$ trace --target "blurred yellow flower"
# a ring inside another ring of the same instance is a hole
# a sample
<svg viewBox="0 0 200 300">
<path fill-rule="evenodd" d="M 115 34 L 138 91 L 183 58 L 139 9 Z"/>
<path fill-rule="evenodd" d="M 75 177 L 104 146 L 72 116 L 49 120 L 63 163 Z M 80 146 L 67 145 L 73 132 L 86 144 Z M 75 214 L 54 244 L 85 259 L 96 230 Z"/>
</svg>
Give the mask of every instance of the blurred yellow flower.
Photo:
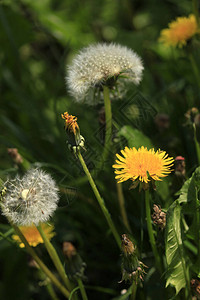
<svg viewBox="0 0 200 300">
<path fill-rule="evenodd" d="M 35 225 L 31 225 L 33 226 L 19 226 L 20 231 L 22 232 L 28 242 L 30 246 L 36 247 L 39 243 L 43 243 L 43 240 L 40 234 Z M 41 224 L 43 230 L 45 233 L 45 234 L 49 239 L 49 240 L 56 234 L 52 231 L 54 230 L 54 226 L 48 225 L 44 223 Z M 26 247 L 25 246 L 22 242 L 18 235 L 12 235 L 12 238 L 20 244 L 18 245 L 22 248 Z"/>
<path fill-rule="evenodd" d="M 112 167 L 116 169 L 115 172 L 118 183 L 131 179 L 132 181 L 136 180 L 147 184 L 152 179 L 156 181 L 161 180 L 160 177 L 165 177 L 171 172 L 170 168 L 173 164 L 174 159 L 168 156 L 165 151 L 159 150 L 155 152 L 153 148 L 149 150 L 143 146 L 137 150 L 135 147 L 131 148 L 126 147 L 121 152 L 123 156 L 116 154 L 117 158 L 116 163 Z"/>
<path fill-rule="evenodd" d="M 179 17 L 174 21 L 168 24 L 169 28 L 165 29 L 162 30 L 160 36 L 159 40 L 168 46 L 177 46 L 181 47 L 185 45 L 186 45 L 187 41 L 191 38 L 197 33 L 199 32 L 198 25 L 195 16 L 191 14 L 189 17 Z"/>
</svg>

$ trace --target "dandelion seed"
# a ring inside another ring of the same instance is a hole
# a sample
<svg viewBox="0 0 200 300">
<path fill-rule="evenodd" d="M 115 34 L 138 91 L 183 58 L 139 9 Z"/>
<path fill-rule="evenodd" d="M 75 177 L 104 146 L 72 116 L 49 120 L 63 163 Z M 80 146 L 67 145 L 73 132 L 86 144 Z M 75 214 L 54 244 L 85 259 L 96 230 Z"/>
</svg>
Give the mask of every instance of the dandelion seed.
<svg viewBox="0 0 200 300">
<path fill-rule="evenodd" d="M 189 17 L 179 17 L 174 21 L 168 24 L 169 28 L 165 29 L 162 30 L 160 36 L 159 40 L 168 46 L 172 46 L 176 47 L 177 46 L 181 47 L 186 45 L 187 41 L 192 38 L 195 34 L 200 33 L 197 22 L 195 16 L 191 14 Z"/>
<path fill-rule="evenodd" d="M 31 225 L 33 226 L 20 226 L 19 228 L 23 235 L 24 235 L 30 246 L 36 247 L 38 244 L 43 243 L 43 240 L 39 232 L 35 226 L 36 225 Z M 50 225 L 43 223 L 41 224 L 42 228 L 42 229 L 45 233 L 46 236 L 49 240 L 56 234 L 53 232 L 54 228 L 54 227 Z M 20 248 L 24 248 L 25 246 L 18 235 L 12 235 L 12 238 L 19 243 Z"/>
<path fill-rule="evenodd" d="M 113 167 L 115 170 L 116 178 L 119 183 L 131 179 L 132 181 L 141 182 L 148 185 L 148 183 L 151 179 L 155 181 L 160 180 L 160 177 L 165 177 L 171 172 L 170 168 L 173 164 L 174 159 L 168 156 L 165 151 L 159 150 L 155 152 L 153 148 L 149 150 L 143 146 L 137 150 L 135 147 L 131 148 L 126 147 L 121 152 L 123 156 L 116 154 L 117 158 L 116 163 Z"/>
<path fill-rule="evenodd" d="M 58 192 L 55 182 L 50 175 L 41 170 L 37 169 L 32 169 L 25 174 L 21 180 L 18 176 L 13 180 L 7 181 L 6 186 L 7 190 L 5 195 L 1 204 L 2 208 L 2 212 L 8 219 L 10 221 L 17 225 L 26 226 L 32 225 L 33 222 L 37 226 L 40 222 L 44 222 L 48 221 L 57 207 L 57 203 L 59 199 Z"/>
<path fill-rule="evenodd" d="M 77 102 L 85 102 L 92 105 L 92 102 L 101 91 L 103 85 L 108 85 L 113 92 L 122 91 L 125 82 L 131 82 L 138 84 L 141 80 L 143 68 L 142 62 L 139 56 L 133 51 L 124 46 L 113 44 L 101 43 L 103 44 L 92 45 L 81 50 L 79 54 L 76 56 L 68 70 L 66 78 L 67 84 L 71 93 Z"/>
</svg>

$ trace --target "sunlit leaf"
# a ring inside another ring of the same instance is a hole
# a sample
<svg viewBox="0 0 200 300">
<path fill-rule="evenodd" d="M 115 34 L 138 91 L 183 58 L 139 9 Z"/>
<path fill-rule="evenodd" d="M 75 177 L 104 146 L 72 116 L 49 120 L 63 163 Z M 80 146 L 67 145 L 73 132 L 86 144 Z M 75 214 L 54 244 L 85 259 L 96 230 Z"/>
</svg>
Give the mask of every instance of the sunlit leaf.
<svg viewBox="0 0 200 300">
<path fill-rule="evenodd" d="M 170 206 L 167 212 L 166 235 L 166 259 L 168 267 L 167 276 L 166 287 L 170 284 L 174 286 L 176 290 L 177 295 L 181 289 L 187 287 L 189 275 L 189 269 L 188 260 L 184 252 L 181 230 L 181 207 L 177 201 Z"/>
</svg>

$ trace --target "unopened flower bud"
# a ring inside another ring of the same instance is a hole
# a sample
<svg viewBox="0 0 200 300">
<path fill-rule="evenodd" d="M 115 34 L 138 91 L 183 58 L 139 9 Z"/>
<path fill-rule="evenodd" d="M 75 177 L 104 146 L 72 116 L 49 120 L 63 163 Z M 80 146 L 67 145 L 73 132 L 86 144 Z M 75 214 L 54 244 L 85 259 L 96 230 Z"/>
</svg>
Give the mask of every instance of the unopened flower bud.
<svg viewBox="0 0 200 300">
<path fill-rule="evenodd" d="M 143 277 L 145 273 L 144 269 L 146 266 L 140 261 L 139 261 L 135 252 L 136 248 L 126 234 L 123 234 L 122 237 L 122 278 L 120 282 L 120 284 L 123 280 L 128 281 L 132 283 L 135 280 L 136 284 L 141 280 L 143 280 Z"/>
<path fill-rule="evenodd" d="M 186 120 L 187 118 L 188 123 L 194 123 L 194 120 L 197 115 L 198 115 L 199 111 L 196 107 L 194 107 L 190 109 L 185 113 Z"/>
<path fill-rule="evenodd" d="M 170 124 L 170 120 L 169 115 L 162 113 L 158 114 L 155 117 L 154 121 L 159 131 L 162 132 L 167 129 L 169 128 Z"/>
<path fill-rule="evenodd" d="M 7 150 L 10 157 L 12 158 L 13 162 L 17 164 L 18 165 L 22 163 L 23 161 L 23 160 L 22 156 L 18 153 L 18 149 L 16 148 L 8 148 Z"/>
<path fill-rule="evenodd" d="M 191 279 L 190 283 L 191 287 L 197 298 L 195 299 L 200 299 L 200 281 L 196 279 Z"/>
<path fill-rule="evenodd" d="M 77 121 L 77 117 L 73 116 L 68 114 L 68 112 L 64 112 L 61 116 L 65 121 L 65 130 L 67 134 L 67 141 L 69 149 L 76 155 L 78 150 L 79 152 L 80 148 L 83 148 L 85 151 L 84 143 L 85 139 L 80 134 L 80 130 Z"/>
<path fill-rule="evenodd" d="M 185 162 L 185 158 L 181 156 L 177 156 L 175 159 L 175 174 L 178 176 L 183 175 L 181 176 L 185 176 L 186 171 L 185 169 L 186 165 Z"/>
<path fill-rule="evenodd" d="M 65 257 L 66 264 L 65 265 L 66 272 L 70 280 L 76 280 L 80 278 L 81 279 L 85 280 L 86 278 L 84 275 L 84 270 L 85 272 L 86 265 L 82 260 L 80 256 L 77 252 L 75 247 L 74 247 L 72 243 L 68 242 L 64 242 L 63 245 L 63 253 Z"/>
<path fill-rule="evenodd" d="M 166 224 L 166 213 L 162 211 L 160 207 L 154 204 L 153 208 L 154 212 L 152 215 L 152 219 L 154 223 L 155 224 L 160 228 L 162 229 L 165 228 Z"/>
</svg>

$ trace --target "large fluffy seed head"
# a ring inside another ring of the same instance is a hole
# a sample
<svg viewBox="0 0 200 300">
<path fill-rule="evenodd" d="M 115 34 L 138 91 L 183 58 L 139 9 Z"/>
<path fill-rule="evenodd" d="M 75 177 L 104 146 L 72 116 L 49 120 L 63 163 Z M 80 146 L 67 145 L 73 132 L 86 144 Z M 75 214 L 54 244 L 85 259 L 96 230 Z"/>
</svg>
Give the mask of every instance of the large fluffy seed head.
<svg viewBox="0 0 200 300">
<path fill-rule="evenodd" d="M 75 98 L 75 100 L 79 102 L 83 101 L 91 104 L 91 95 L 96 96 L 93 88 L 101 89 L 103 84 L 107 83 L 109 79 L 113 78 L 118 79 L 116 82 L 118 90 L 119 90 L 121 83 L 127 81 L 137 84 L 140 82 L 142 75 L 143 67 L 142 62 L 140 58 L 136 53 L 124 46 L 113 44 L 107 44 L 103 43 L 103 44 L 92 45 L 80 51 L 80 52 L 74 59 L 68 69 L 66 79 L 68 87 L 71 93 Z"/>
<path fill-rule="evenodd" d="M 1 205 L 3 214 L 12 222 L 17 225 L 28 226 L 33 223 L 37 225 L 41 222 L 46 222 L 57 208 L 57 203 L 59 199 L 58 193 L 58 189 L 54 181 L 50 175 L 41 170 L 37 169 L 33 169 L 29 171 L 25 175 L 21 180 L 18 176 L 14 180 L 10 180 L 6 183 L 7 191 L 4 197 Z"/>
</svg>

